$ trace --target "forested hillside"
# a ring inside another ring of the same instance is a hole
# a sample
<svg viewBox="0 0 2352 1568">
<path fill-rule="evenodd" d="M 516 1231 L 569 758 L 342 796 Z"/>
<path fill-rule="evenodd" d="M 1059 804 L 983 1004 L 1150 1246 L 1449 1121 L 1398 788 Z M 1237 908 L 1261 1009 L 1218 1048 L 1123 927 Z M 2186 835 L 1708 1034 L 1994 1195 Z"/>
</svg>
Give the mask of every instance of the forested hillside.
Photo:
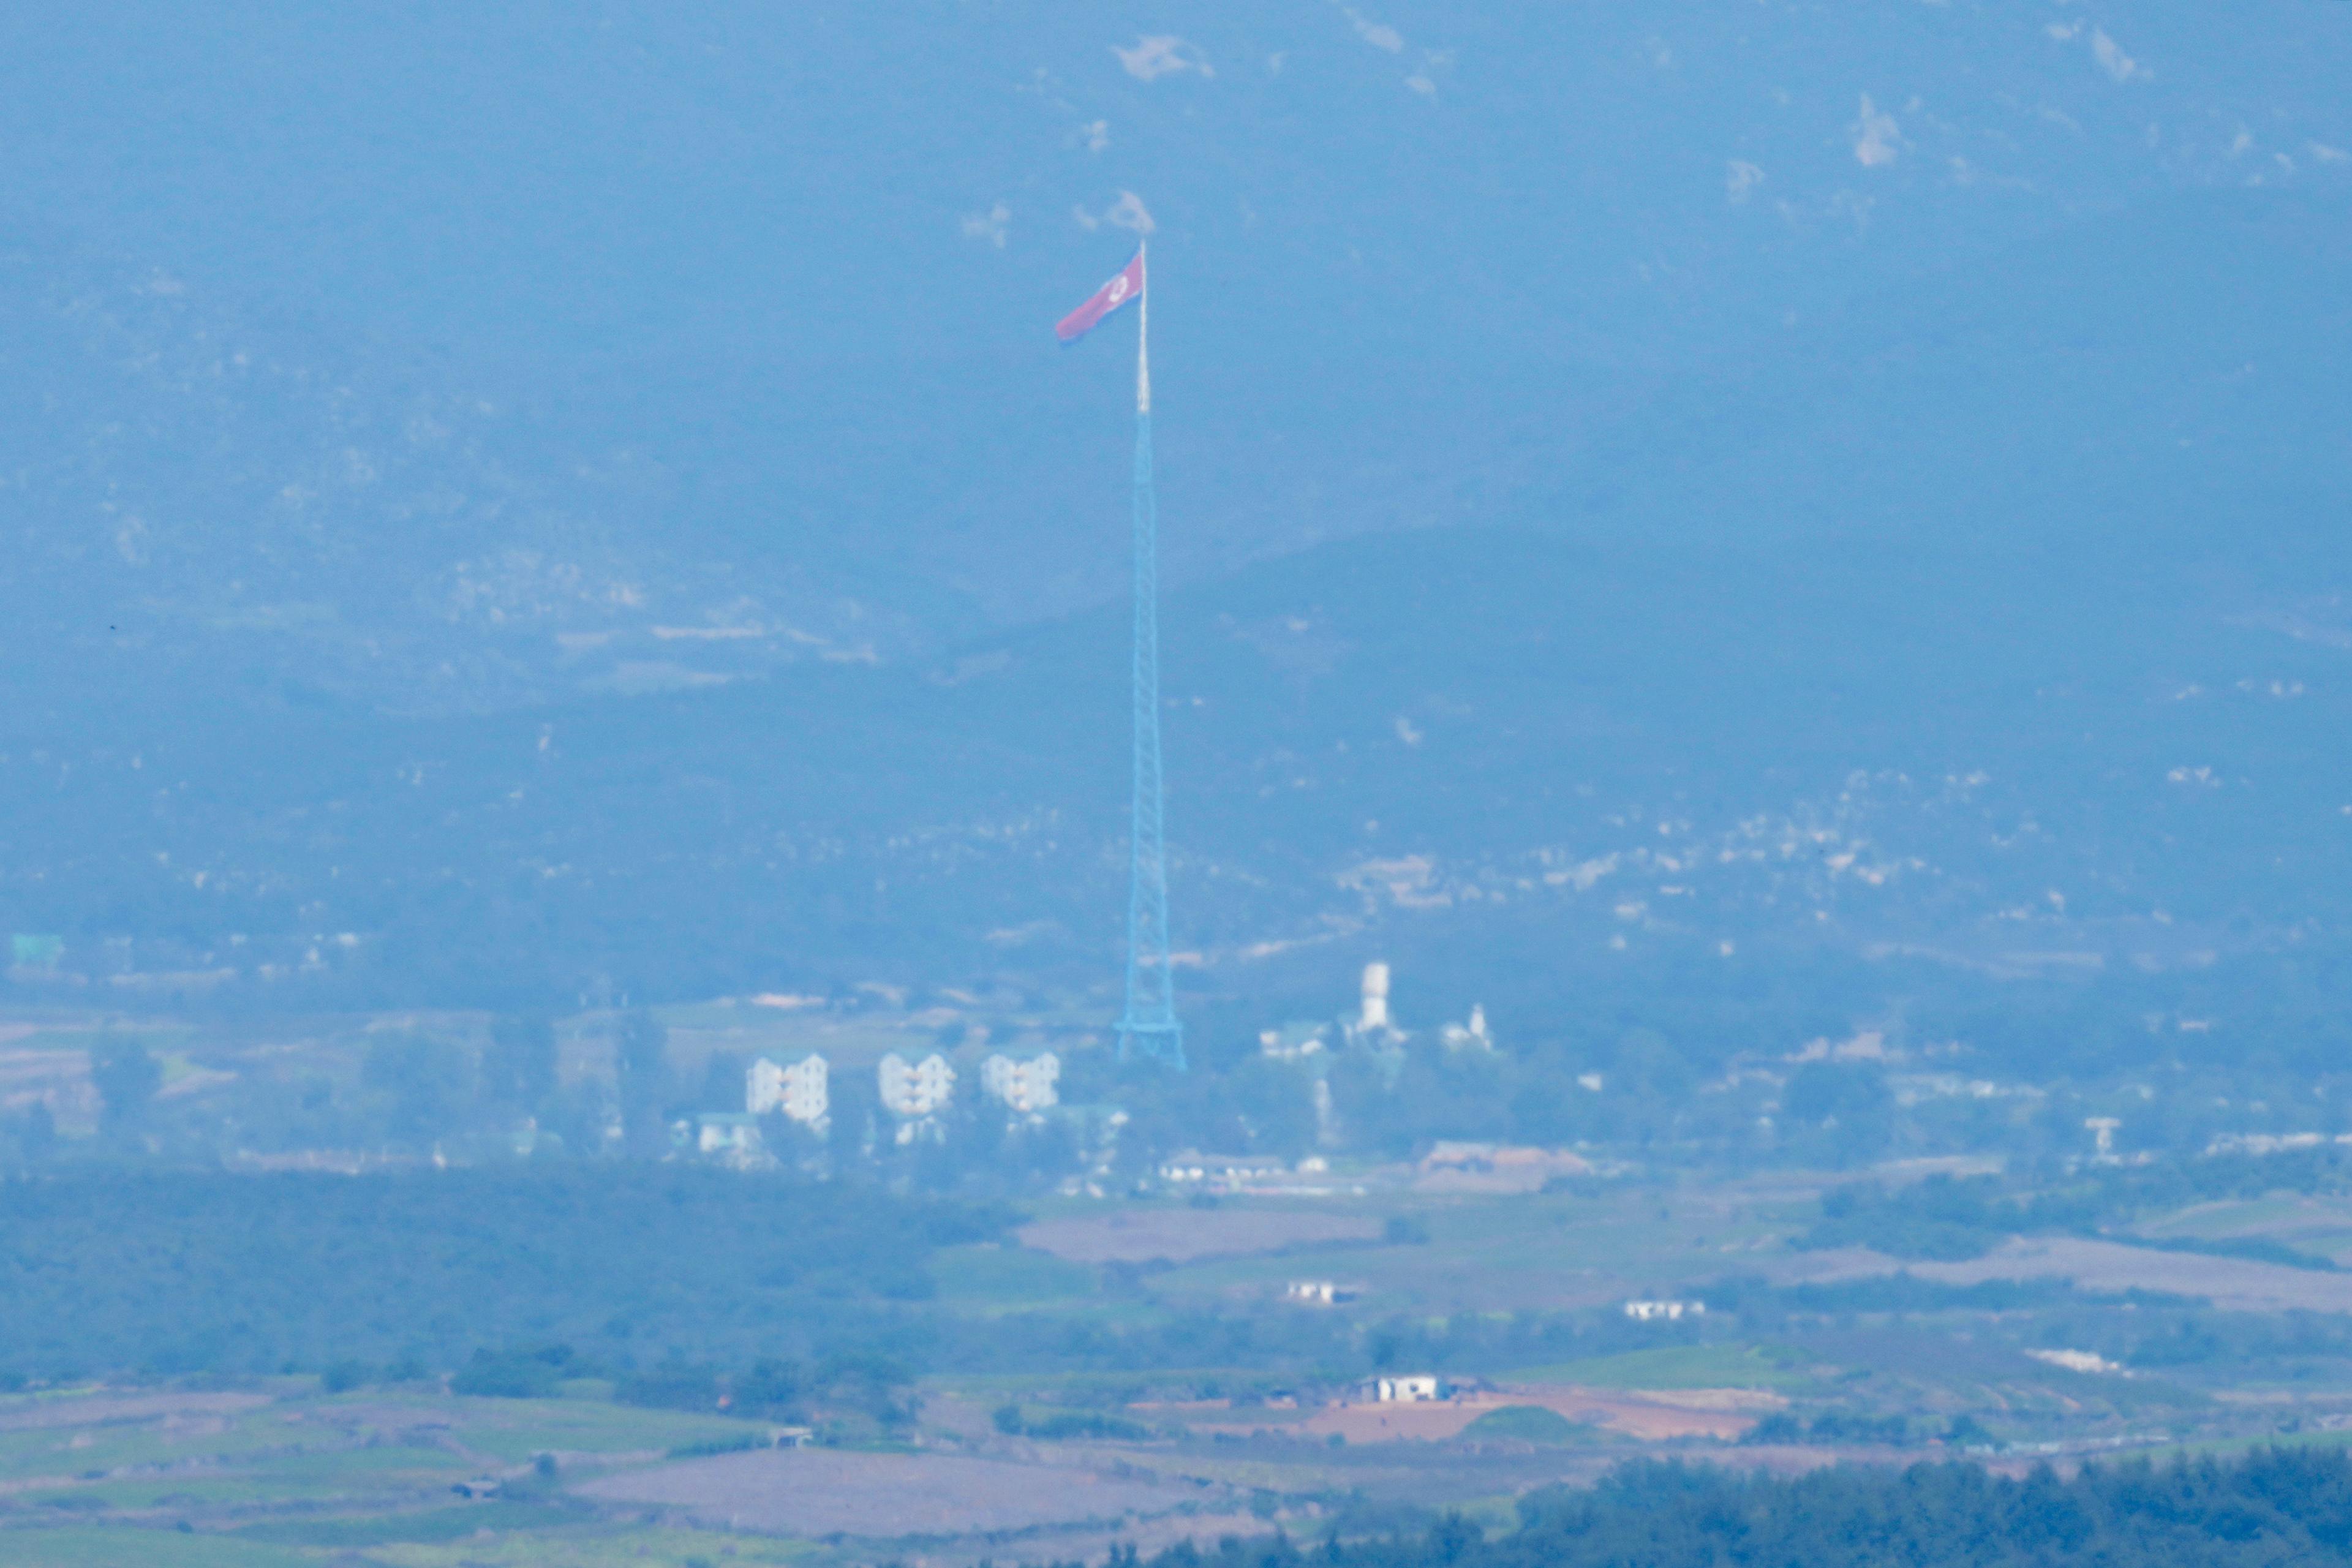
<svg viewBox="0 0 2352 1568">
<path fill-rule="evenodd" d="M 601 1165 L 538 1172 L 503 1170 L 361 1177 L 335 1175 L 101 1174 L 0 1184 L 0 1373 L 37 1378 L 316 1371 L 341 1363 L 447 1373 L 474 1354 L 559 1351 L 548 1366 L 617 1372 L 677 1356 L 747 1366 L 761 1357 L 807 1357 L 899 1349 L 911 1332 L 892 1310 L 932 1293 L 929 1259 L 937 1247 L 998 1236 L 1009 1216 L 994 1209 L 890 1195 L 859 1185 L 751 1178 L 716 1169 Z"/>
<path fill-rule="evenodd" d="M 2352 1561 L 2352 1465 L 2338 1449 L 2260 1451 L 2242 1460 L 2090 1467 L 2065 1479 L 2044 1468 L 2019 1480 L 1999 1479 L 1971 1465 L 1924 1465 L 1902 1471 L 1842 1468 L 1788 1479 L 1659 1463 L 1627 1468 L 1590 1491 L 1559 1489 L 1521 1499 L 1519 1529 L 1490 1540 L 1461 1519 L 1448 1519 L 1422 1535 L 1324 1544 L 1309 1552 L 1286 1539 L 1273 1544 L 1227 1542 L 1213 1553 L 1183 1547 L 1152 1559 L 1154 1568 L 1269 1568 L 1308 1560 L 1336 1568 L 1990 1568 L 2092 1562 L 2108 1568 L 2217 1568 Z"/>
</svg>

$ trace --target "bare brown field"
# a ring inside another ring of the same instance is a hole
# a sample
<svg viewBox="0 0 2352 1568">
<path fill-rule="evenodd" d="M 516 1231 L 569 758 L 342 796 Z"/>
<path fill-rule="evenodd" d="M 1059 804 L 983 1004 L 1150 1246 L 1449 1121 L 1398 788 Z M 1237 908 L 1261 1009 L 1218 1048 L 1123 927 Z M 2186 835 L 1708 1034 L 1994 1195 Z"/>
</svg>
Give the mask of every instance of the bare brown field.
<svg viewBox="0 0 2352 1568">
<path fill-rule="evenodd" d="M 0 1050 L 0 1108 L 21 1110 L 35 1104 L 48 1104 L 52 1110 L 96 1114 L 96 1089 L 89 1077 L 89 1054 L 85 1050 L 51 1047 Z"/>
<path fill-rule="evenodd" d="M 1955 1262 L 1906 1260 L 1857 1247 L 1759 1258 L 1758 1271 L 1779 1283 L 1831 1282 L 1898 1272 L 1962 1286 L 1994 1279 L 2064 1279 L 2089 1291 L 2117 1292 L 2136 1289 L 2205 1299 L 2230 1310 L 2352 1312 L 2352 1272 L 2332 1273 L 2253 1260 L 2166 1250 L 2087 1237 L 2014 1237 L 1984 1257 Z"/>
<path fill-rule="evenodd" d="M 1649 1391 L 1602 1390 L 1578 1386 L 1533 1384 L 1512 1388 L 1494 1396 L 1498 1404 L 1538 1405 L 1569 1418 L 1649 1442 L 1698 1437 L 1734 1440 L 1754 1426 L 1761 1413 L 1784 1406 L 1787 1401 L 1767 1392 L 1736 1389 Z"/>
<path fill-rule="evenodd" d="M 2135 1289 L 2203 1298 L 2226 1310 L 2352 1312 L 2352 1273 L 2333 1273 L 2251 1260 L 2159 1250 L 2088 1237 L 2015 1238 L 1984 1258 L 1952 1263 L 1903 1263 L 1867 1253 L 1859 1256 L 1875 1262 L 1837 1269 L 1838 1276 L 1888 1272 L 1906 1267 L 1917 1277 L 1958 1284 L 2004 1279 L 2064 1278 L 2085 1289 L 2117 1292 Z"/>
<path fill-rule="evenodd" d="M 753 1451 L 678 1462 L 593 1480 L 573 1490 L 595 1501 L 669 1509 L 711 1525 L 814 1537 L 956 1536 L 1030 1530 L 1051 1525 L 1102 1524 L 1166 1514 L 1182 1505 L 1211 1500 L 1198 1489 L 1171 1486 L 1073 1466 L 1035 1466 L 953 1456 L 802 1449 Z"/>
<path fill-rule="evenodd" d="M 1382 1231 L 1378 1218 L 1304 1210 L 1151 1208 L 1049 1218 L 1022 1227 L 1017 1235 L 1025 1245 L 1071 1261 L 1085 1263 L 1169 1261 L 1181 1264 L 1212 1257 L 1265 1253 L 1301 1244 L 1378 1239 Z"/>
<path fill-rule="evenodd" d="M 185 1393 L 55 1399 L 34 1399 L 0 1401 L 0 1431 L 19 1431 L 150 1421 L 183 1421 L 235 1415 L 271 1403 L 267 1395 L 235 1393 Z"/>
</svg>

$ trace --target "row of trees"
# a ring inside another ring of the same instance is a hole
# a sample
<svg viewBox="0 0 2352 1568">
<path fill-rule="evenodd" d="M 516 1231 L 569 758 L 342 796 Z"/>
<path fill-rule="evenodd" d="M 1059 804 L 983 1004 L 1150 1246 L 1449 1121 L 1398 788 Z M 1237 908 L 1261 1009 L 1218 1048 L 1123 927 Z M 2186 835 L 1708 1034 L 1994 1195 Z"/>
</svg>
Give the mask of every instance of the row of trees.
<svg viewBox="0 0 2352 1568">
<path fill-rule="evenodd" d="M 455 1372 L 481 1348 L 566 1343 L 599 1368 L 631 1369 L 667 1361 L 675 1348 L 718 1366 L 894 1350 L 931 1337 L 923 1305 L 936 1291 L 930 1263 L 938 1248 L 1002 1237 L 1012 1216 L 1003 1207 L 884 1193 L 866 1184 L 803 1182 L 680 1164 L 633 1167 L 609 1162 L 570 1162 L 510 1169 L 425 1170 L 362 1176 L 132 1171 L 95 1165 L 0 1184 L 0 1372 L 48 1379 L 122 1373 L 268 1372 L 401 1363 Z"/>
</svg>

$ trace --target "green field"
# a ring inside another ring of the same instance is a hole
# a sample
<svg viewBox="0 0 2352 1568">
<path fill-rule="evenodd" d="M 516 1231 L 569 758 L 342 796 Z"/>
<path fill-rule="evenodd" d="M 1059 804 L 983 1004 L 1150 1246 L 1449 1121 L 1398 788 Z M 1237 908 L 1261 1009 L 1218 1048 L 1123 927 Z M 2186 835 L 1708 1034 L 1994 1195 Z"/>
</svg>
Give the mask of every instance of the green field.
<svg viewBox="0 0 2352 1568">
<path fill-rule="evenodd" d="M 1596 1477 L 1616 1459 L 1646 1453 L 1724 1464 L 1759 1459 L 1742 1430 L 1769 1420 L 1771 1447 L 1903 1464 L 2006 1444 L 2017 1454 L 2221 1449 L 2265 1440 L 2340 1443 L 2352 1417 L 2352 1320 L 2216 1310 L 2174 1296 L 2099 1300 L 2060 1284 L 1973 1294 L 1931 1275 L 1822 1278 L 1788 1241 L 1819 1207 L 1789 1185 L 1643 1186 L 1629 1183 L 1587 1194 L 1468 1194 L 1391 1187 L 1360 1200 L 1230 1198 L 1217 1205 L 1046 1203 L 1033 1226 L 964 1229 L 921 1256 L 929 1293 L 886 1309 L 929 1323 L 884 1413 L 771 1400 L 755 1407 L 815 1428 L 829 1451 L 800 1458 L 767 1451 L 771 1422 L 618 1404 L 616 1394 L 676 1397 L 639 1379 L 666 1342 L 636 1332 L 630 1360 L 589 1361 L 550 1398 L 455 1397 L 438 1374 L 325 1393 L 314 1376 L 226 1376 L 0 1395 L 0 1564 L 315 1564 L 355 1568 L 801 1563 L 814 1568 L 921 1556 L 958 1568 L 988 1555 L 1099 1557 L 1110 1537 L 1087 1521 L 1006 1530 L 973 1523 L 1005 1499 L 1072 1492 L 1074 1476 L 1142 1476 L 1173 1489 L 1181 1512 L 1143 1513 L 1129 1523 L 1181 1533 L 1180 1518 L 1291 1527 L 1303 1539 L 1374 1508 L 1507 1510 L 1512 1492 Z M 1392 1433 L 1346 1410 L 1368 1368 L 1442 1373 L 1474 1392 L 1477 1407 Z M 2186 1236 L 2277 1234 L 2340 1223 L 2339 1205 L 2273 1196 L 2146 1218 L 2150 1232 Z M 879 1540 L 793 1539 L 810 1516 L 775 1510 L 791 1465 L 847 1466 L 842 1490 Z M 890 1540 L 926 1476 L 951 1478 L 956 1522 Z M 1713 1310 L 1670 1325 L 1630 1322 L 1617 1303 L 1658 1293 L 1705 1295 Z M 1286 1302 L 1281 1287 L 1297 1279 L 1334 1279 L 1362 1293 L 1329 1308 Z M 2151 1254 L 2187 1276 L 2248 1266 L 2187 1254 Z M 1510 1404 L 1524 1384 L 1578 1385 L 1582 1394 Z M 454 1488 L 490 1479 L 504 1489 L 497 1500 L 462 1500 Z M 2115 1359 L 2053 1365 L 2058 1350 Z M 1778 1398 L 1692 1395 L 1738 1389 Z"/>
<path fill-rule="evenodd" d="M 83 1526 L 57 1529 L 11 1528 L 0 1535 L 0 1554 L 16 1568 L 315 1568 L 322 1558 L 298 1551 L 213 1535 L 181 1532 L 173 1529 Z"/>
<path fill-rule="evenodd" d="M 1474 1440 L 1513 1440 L 1546 1445 L 1562 1445 L 1596 1440 L 1600 1434 L 1589 1425 L 1574 1422 L 1549 1409 L 1525 1405 L 1502 1407 L 1481 1416 L 1464 1431 L 1464 1437 Z"/>
<path fill-rule="evenodd" d="M 1097 1276 L 1093 1268 L 1022 1247 L 986 1243 L 944 1248 L 932 1256 L 931 1271 L 940 1302 L 959 1310 L 992 1313 L 1064 1306 L 1089 1300 L 1098 1289 Z"/>
<path fill-rule="evenodd" d="M 1781 1215 L 1799 1205 L 1750 1202 L 1738 1193 L 1694 1194 L 1625 1187 L 1591 1197 L 1564 1194 L 1438 1196 L 1396 1193 L 1316 1205 L 1333 1213 L 1410 1221 L 1426 1232 L 1426 1241 L 1401 1245 L 1381 1240 L 1321 1244 L 1265 1255 L 1209 1258 L 1154 1275 L 1154 1292 L 1171 1301 L 1202 1303 L 1234 1298 L 1278 1296 L 1285 1282 L 1303 1277 L 1331 1278 L 1360 1288 L 1359 1310 L 1384 1311 L 1528 1310 L 1612 1302 L 1625 1295 L 1627 1279 L 1699 1280 L 1725 1272 L 1796 1226 Z"/>
<path fill-rule="evenodd" d="M 570 1479 L 661 1461 L 675 1449 L 764 1442 L 766 1424 L 622 1406 L 599 1399 L 473 1400 L 411 1387 L 322 1395 L 309 1379 L 273 1379 L 235 1390 L 91 1390 L 0 1398 L 0 1562 L 37 1568 L 317 1563 L 600 1563 L 785 1562 L 797 1551 L 788 1542 L 635 1527 L 573 1503 L 563 1493 Z M 505 1478 L 517 1500 L 458 1502 L 452 1485 L 484 1475 Z M 551 1455 L 553 1475 L 540 1475 L 532 1461 Z"/>
</svg>

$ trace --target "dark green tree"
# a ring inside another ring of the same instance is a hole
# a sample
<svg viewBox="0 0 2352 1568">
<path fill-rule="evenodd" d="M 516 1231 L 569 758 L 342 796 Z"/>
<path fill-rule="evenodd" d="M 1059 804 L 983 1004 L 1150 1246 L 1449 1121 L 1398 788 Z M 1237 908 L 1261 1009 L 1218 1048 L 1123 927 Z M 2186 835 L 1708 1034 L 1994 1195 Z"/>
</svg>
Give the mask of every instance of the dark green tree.
<svg viewBox="0 0 2352 1568">
<path fill-rule="evenodd" d="M 1782 1098 L 1786 1119 L 1803 1133 L 1795 1143 L 1798 1154 L 1841 1165 L 1861 1164 L 1879 1156 L 1894 1139 L 1896 1108 L 1882 1071 L 1874 1066 L 1811 1062 L 1800 1067 L 1790 1077 Z"/>
<path fill-rule="evenodd" d="M 701 1110 L 718 1111 L 740 1111 L 746 1108 L 748 1058 L 737 1053 L 719 1051 L 708 1056 L 703 1065 L 701 1087 L 697 1097 L 697 1103 Z"/>
<path fill-rule="evenodd" d="M 557 1078 L 557 1044 L 552 1019 L 542 1014 L 503 1015 L 492 1020 L 489 1044 L 483 1059 L 484 1089 L 496 1103 L 524 1109 L 535 1109 L 555 1089 Z"/>
<path fill-rule="evenodd" d="M 0 1121 L 0 1162 L 11 1167 L 32 1167 L 47 1160 L 54 1150 L 57 1139 L 54 1120 L 46 1103 L 36 1103 L 25 1111 Z"/>
<path fill-rule="evenodd" d="M 664 1111 L 671 1092 L 667 1029 L 647 1011 L 637 1008 L 621 1018 L 616 1042 L 615 1077 L 625 1147 L 634 1157 L 657 1157 L 665 1147 Z"/>
<path fill-rule="evenodd" d="M 101 1122 L 110 1133 L 120 1135 L 142 1123 L 162 1082 L 161 1066 L 144 1046 L 135 1041 L 116 1039 L 100 1043 L 91 1053 L 90 1075 L 101 1102 Z"/>
<path fill-rule="evenodd" d="M 393 1141 L 421 1147 L 449 1132 L 463 1114 L 469 1090 L 467 1054 L 450 1042 L 418 1034 L 397 1034 L 380 1037 L 369 1045 L 362 1066 L 362 1082 L 380 1096 L 385 1107 L 385 1127 Z"/>
</svg>

